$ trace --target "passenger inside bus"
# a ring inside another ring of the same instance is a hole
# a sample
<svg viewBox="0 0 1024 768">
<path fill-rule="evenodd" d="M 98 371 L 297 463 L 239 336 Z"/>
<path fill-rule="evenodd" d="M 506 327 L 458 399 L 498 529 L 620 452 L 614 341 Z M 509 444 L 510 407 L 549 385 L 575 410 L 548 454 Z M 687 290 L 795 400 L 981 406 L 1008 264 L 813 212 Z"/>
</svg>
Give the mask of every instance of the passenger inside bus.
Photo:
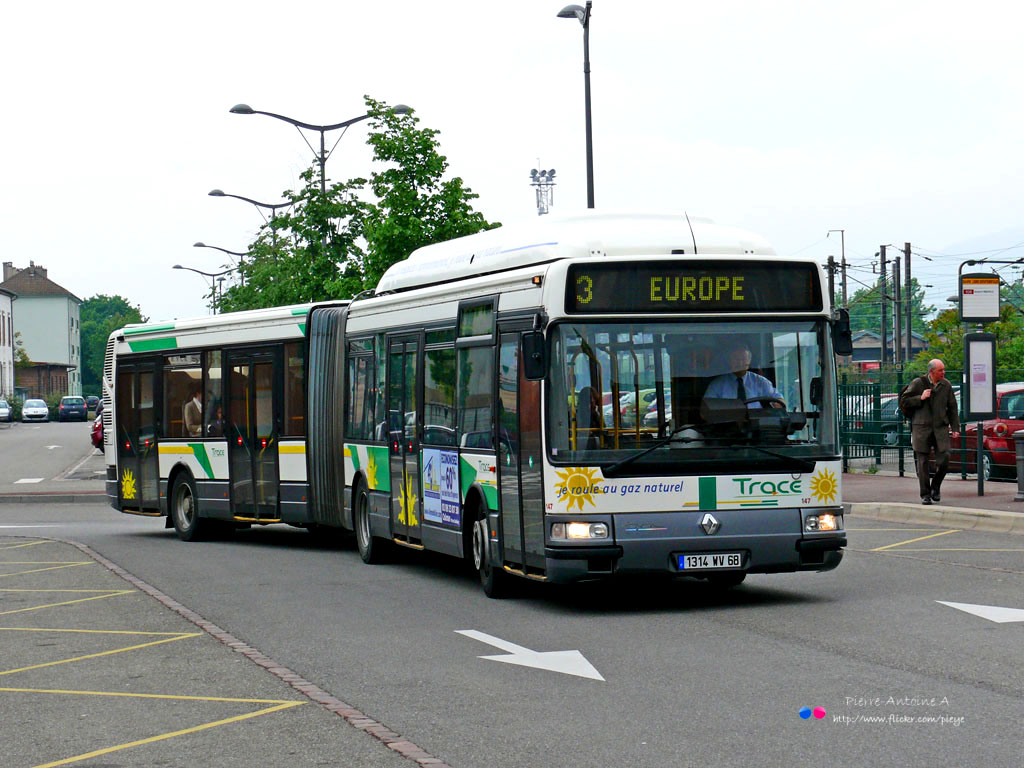
<svg viewBox="0 0 1024 768">
<path fill-rule="evenodd" d="M 183 418 L 187 433 L 191 437 L 202 437 L 202 398 L 201 387 L 195 386 L 191 388 L 192 398 L 185 403 L 183 407 Z"/>
<path fill-rule="evenodd" d="M 590 386 L 585 386 L 580 389 L 576 399 L 576 415 L 577 449 L 591 449 L 601 447 L 602 437 L 601 432 L 603 428 L 601 410 L 601 403 L 596 389 Z"/>
</svg>

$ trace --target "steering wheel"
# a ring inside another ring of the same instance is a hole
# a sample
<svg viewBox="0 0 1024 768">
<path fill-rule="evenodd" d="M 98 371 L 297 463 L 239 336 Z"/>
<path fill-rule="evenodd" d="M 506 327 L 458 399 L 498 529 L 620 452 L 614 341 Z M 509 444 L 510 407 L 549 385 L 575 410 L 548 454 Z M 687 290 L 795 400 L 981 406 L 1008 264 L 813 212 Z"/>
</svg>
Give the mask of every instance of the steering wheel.
<svg viewBox="0 0 1024 768">
<path fill-rule="evenodd" d="M 772 396 L 761 396 L 757 397 L 749 398 L 743 401 L 745 406 L 749 405 L 751 403 L 761 403 L 763 407 L 782 408 L 784 411 L 786 407 L 785 401 L 781 398 Z"/>
</svg>

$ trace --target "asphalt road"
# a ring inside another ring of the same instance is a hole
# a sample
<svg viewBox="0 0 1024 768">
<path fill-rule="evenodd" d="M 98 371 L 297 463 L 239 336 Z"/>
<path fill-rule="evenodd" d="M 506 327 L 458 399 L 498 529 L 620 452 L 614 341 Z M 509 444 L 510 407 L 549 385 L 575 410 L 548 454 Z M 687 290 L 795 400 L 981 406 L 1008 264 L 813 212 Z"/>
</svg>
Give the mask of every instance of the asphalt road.
<svg viewBox="0 0 1024 768">
<path fill-rule="evenodd" d="M 636 582 L 558 590 L 530 584 L 513 600 L 489 601 L 459 563 L 444 558 L 402 551 L 388 564 L 367 567 L 350 547 L 319 541 L 308 533 L 279 526 L 242 532 L 232 540 L 185 544 L 157 520 L 126 517 L 101 504 L 21 505 L 0 506 L 0 535 L 52 536 L 79 541 L 451 766 L 740 766 L 759 765 L 816 766 L 833 759 L 854 767 L 884 764 L 1019 766 L 1024 744 L 1024 621 L 998 623 L 939 602 L 1024 609 L 1024 542 L 1018 537 L 849 519 L 851 545 L 842 566 L 832 573 L 752 576 L 738 589 L 719 594 L 698 583 Z M 579 650 L 603 680 L 481 658 L 515 650 L 505 643 L 539 652 Z M 115 765 L 151 764 L 141 748 L 118 753 Z M 279 765 L 254 744 L 248 756 L 252 766 Z M 337 764 L 359 764 L 338 739 Z M 495 646 L 459 632 L 484 633 Z M 798 715 L 804 706 L 824 717 Z"/>
</svg>

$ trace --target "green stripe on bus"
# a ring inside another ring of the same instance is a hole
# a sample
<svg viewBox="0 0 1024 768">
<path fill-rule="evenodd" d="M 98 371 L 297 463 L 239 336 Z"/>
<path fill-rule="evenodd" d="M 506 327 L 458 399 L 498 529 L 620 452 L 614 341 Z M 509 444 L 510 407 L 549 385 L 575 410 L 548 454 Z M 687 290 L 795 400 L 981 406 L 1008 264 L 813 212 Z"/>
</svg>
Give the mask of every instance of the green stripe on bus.
<svg viewBox="0 0 1024 768">
<path fill-rule="evenodd" d="M 307 315 L 309 311 L 309 308 L 298 308 L 296 309 L 292 309 L 291 312 L 292 315 Z"/>
<path fill-rule="evenodd" d="M 145 326 L 137 328 L 125 329 L 124 334 L 125 336 L 136 335 L 144 333 L 156 332 L 170 330 L 175 330 L 175 324 L 165 324 L 163 325 L 159 325 Z"/>
<path fill-rule="evenodd" d="M 477 470 L 467 461 L 460 456 L 460 475 L 461 497 L 465 502 L 467 492 L 475 481 L 477 476 Z"/>
<path fill-rule="evenodd" d="M 301 322 L 298 326 L 302 335 L 305 335 L 306 328 L 306 324 Z"/>
<path fill-rule="evenodd" d="M 146 340 L 128 342 L 131 351 L 135 352 L 158 351 L 178 348 L 177 340 L 174 336 L 169 338 Z"/>
<path fill-rule="evenodd" d="M 210 461 L 207 452 L 206 445 L 201 444 L 188 444 L 198 462 L 206 473 L 208 479 L 213 479 L 214 475 Z"/>
<path fill-rule="evenodd" d="M 482 487 L 489 510 L 498 510 L 498 492 L 496 486 L 484 485 Z"/>
<path fill-rule="evenodd" d="M 700 510 L 713 510 L 717 509 L 717 479 L 714 477 L 699 477 L 699 506 Z"/>
</svg>

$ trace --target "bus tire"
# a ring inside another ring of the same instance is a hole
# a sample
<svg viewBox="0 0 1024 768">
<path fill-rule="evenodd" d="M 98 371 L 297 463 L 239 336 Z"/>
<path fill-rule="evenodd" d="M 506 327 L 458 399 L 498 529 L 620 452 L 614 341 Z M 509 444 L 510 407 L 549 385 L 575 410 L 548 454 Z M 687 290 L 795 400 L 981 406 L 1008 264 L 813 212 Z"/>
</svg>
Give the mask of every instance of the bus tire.
<svg viewBox="0 0 1024 768">
<path fill-rule="evenodd" d="M 371 564 L 379 564 L 385 561 L 387 542 L 372 535 L 370 526 L 369 501 L 368 489 L 364 483 L 359 482 L 354 495 L 353 522 L 357 547 L 360 556 L 364 563 Z"/>
<path fill-rule="evenodd" d="M 485 511 L 478 509 L 473 527 L 472 548 L 473 564 L 479 575 L 484 592 L 489 598 L 496 599 L 507 597 L 510 593 L 510 577 L 506 574 L 501 566 L 494 564 L 491 560 L 489 546 L 488 525 Z"/>
<path fill-rule="evenodd" d="M 203 540 L 209 537 L 212 532 L 214 521 L 200 517 L 196 489 L 194 481 L 190 475 L 183 473 L 175 481 L 171 496 L 171 507 L 170 512 L 176 533 L 181 540 L 190 542 Z"/>
</svg>

